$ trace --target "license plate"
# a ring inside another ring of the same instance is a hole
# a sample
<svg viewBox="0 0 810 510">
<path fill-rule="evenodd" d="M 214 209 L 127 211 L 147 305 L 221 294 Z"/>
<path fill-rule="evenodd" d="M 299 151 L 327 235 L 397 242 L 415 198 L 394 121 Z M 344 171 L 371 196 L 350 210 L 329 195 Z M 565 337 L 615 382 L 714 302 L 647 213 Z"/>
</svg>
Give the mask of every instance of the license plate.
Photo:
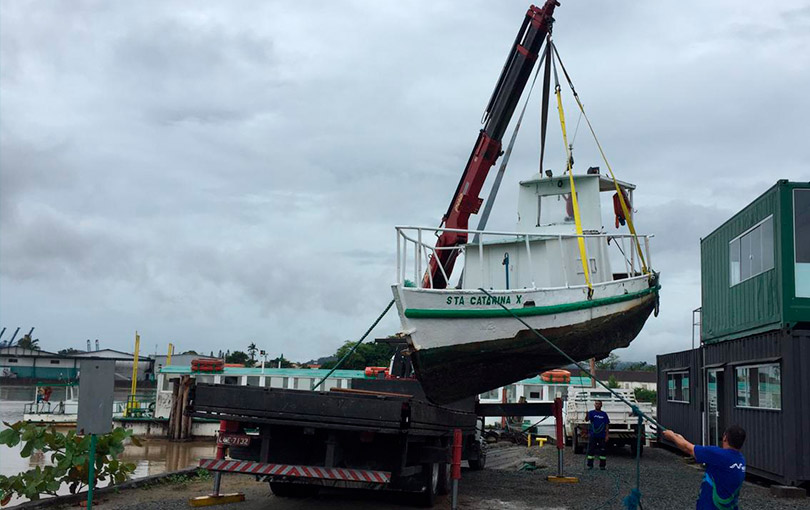
<svg viewBox="0 0 810 510">
<path fill-rule="evenodd" d="M 248 446 L 251 440 L 251 437 L 246 435 L 220 435 L 218 438 L 218 443 L 223 445 L 232 446 Z"/>
</svg>

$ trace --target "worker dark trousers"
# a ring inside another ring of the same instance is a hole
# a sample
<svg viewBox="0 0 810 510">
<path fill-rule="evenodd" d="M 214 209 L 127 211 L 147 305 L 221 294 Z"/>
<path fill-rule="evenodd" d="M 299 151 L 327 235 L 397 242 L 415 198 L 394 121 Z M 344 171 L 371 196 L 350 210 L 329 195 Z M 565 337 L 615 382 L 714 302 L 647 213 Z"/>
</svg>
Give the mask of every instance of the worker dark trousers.
<svg viewBox="0 0 810 510">
<path fill-rule="evenodd" d="M 598 437 L 590 436 L 589 439 L 587 453 L 587 464 L 589 468 L 592 468 L 594 463 L 594 457 L 598 454 L 600 468 L 603 469 L 606 467 L 606 456 L 605 437 Z"/>
</svg>

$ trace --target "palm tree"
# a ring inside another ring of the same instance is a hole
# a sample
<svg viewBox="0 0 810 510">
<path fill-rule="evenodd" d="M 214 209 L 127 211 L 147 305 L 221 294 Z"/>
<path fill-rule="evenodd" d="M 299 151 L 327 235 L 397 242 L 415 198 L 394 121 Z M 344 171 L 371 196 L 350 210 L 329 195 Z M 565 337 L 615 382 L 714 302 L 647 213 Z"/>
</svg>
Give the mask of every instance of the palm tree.
<svg viewBox="0 0 810 510">
<path fill-rule="evenodd" d="M 255 356 L 258 350 L 257 345 L 256 347 L 255 343 L 251 342 L 248 347 L 247 351 L 250 356 L 251 361 L 255 361 Z"/>
<path fill-rule="evenodd" d="M 30 334 L 26 334 L 18 341 L 17 346 L 21 348 L 33 350 L 40 350 L 38 343 L 40 339 L 32 339 Z"/>
</svg>

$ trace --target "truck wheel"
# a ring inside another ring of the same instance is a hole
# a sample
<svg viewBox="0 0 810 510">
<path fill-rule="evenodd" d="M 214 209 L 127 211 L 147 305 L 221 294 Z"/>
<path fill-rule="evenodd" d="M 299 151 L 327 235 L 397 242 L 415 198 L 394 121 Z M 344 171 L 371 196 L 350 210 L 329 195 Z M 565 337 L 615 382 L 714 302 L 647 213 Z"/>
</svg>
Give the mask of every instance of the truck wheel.
<svg viewBox="0 0 810 510">
<path fill-rule="evenodd" d="M 452 483 L 451 475 L 452 473 L 452 467 L 450 463 L 441 463 L 439 466 L 438 494 L 442 495 L 446 495 L 451 491 Z"/>
<path fill-rule="evenodd" d="M 474 470 L 483 470 L 486 465 L 487 450 L 485 445 L 476 445 L 474 452 L 477 455 L 473 458 L 469 458 L 468 461 L 469 467 Z"/>
<path fill-rule="evenodd" d="M 637 440 L 633 440 L 630 444 L 630 449 L 632 457 L 636 457 L 637 453 Z M 639 457 L 643 457 L 644 446 L 643 442 L 640 446 L 640 450 L 638 450 L 638 455 Z"/>
<path fill-rule="evenodd" d="M 439 463 L 423 464 L 422 481 L 425 485 L 424 491 L 418 495 L 418 501 L 419 506 L 429 508 L 433 507 L 438 493 L 439 481 L 440 476 Z"/>
</svg>

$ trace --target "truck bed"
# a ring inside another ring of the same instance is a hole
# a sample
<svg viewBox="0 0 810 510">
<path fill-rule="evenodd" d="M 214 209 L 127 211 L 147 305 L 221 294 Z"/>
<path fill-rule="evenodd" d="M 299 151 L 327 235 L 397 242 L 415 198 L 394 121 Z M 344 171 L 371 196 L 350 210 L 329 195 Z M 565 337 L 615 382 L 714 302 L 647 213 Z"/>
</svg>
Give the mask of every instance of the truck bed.
<svg viewBox="0 0 810 510">
<path fill-rule="evenodd" d="M 380 385 L 379 393 L 375 392 L 372 384 L 366 384 L 361 391 L 313 391 L 244 386 L 197 384 L 190 409 L 194 417 L 244 422 L 309 427 L 316 429 L 357 430 L 395 434 L 444 435 L 449 429 L 459 428 L 466 432 L 474 431 L 476 419 L 473 400 L 468 406 L 460 405 L 452 407 L 434 405 L 416 396 L 417 391 L 409 391 L 409 384 L 396 385 L 388 383 Z"/>
</svg>

